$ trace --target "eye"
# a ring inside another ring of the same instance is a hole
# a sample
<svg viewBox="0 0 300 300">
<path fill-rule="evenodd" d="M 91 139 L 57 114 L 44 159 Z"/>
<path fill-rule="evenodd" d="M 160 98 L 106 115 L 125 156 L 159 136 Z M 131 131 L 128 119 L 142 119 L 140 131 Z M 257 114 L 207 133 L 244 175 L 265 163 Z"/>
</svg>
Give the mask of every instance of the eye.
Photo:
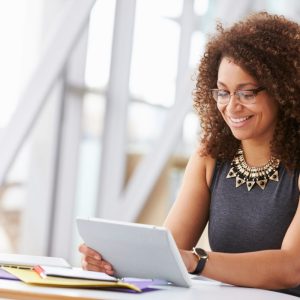
<svg viewBox="0 0 300 300">
<path fill-rule="evenodd" d="M 218 97 L 221 98 L 227 98 L 229 94 L 229 92 L 225 90 L 218 90 Z"/>
<path fill-rule="evenodd" d="M 250 100 L 253 99 L 254 95 L 253 91 L 239 91 L 238 93 L 240 97 L 246 100 Z"/>
</svg>

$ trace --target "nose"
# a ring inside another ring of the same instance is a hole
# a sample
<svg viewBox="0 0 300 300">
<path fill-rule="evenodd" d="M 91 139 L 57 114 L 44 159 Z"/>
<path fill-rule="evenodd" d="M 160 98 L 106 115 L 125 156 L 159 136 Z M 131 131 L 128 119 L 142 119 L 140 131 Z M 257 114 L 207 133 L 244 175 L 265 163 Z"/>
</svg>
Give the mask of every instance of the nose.
<svg viewBox="0 0 300 300">
<path fill-rule="evenodd" d="M 226 108 L 228 111 L 233 112 L 239 110 L 241 110 L 242 106 L 242 105 L 239 100 L 236 94 L 235 93 L 231 93 L 233 94 L 230 94 L 230 98 Z"/>
</svg>

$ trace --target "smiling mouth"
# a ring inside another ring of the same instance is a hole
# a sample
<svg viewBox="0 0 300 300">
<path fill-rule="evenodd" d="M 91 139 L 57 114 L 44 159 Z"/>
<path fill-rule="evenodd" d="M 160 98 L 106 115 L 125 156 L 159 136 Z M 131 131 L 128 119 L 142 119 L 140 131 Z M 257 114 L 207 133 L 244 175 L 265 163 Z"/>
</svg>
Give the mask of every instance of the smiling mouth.
<svg viewBox="0 0 300 300">
<path fill-rule="evenodd" d="M 242 123 L 243 122 L 251 118 L 253 116 L 252 115 L 245 117 L 241 118 L 237 118 L 229 117 L 230 121 L 236 124 Z"/>
</svg>

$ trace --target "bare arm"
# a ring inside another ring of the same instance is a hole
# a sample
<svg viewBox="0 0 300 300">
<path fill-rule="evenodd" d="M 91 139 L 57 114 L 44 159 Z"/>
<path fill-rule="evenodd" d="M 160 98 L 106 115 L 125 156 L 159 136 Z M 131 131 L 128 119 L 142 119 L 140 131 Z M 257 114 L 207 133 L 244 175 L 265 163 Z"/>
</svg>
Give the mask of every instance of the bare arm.
<svg viewBox="0 0 300 300">
<path fill-rule="evenodd" d="M 178 247 L 181 249 L 190 249 L 196 244 L 204 229 L 207 223 L 208 219 L 210 199 L 209 184 L 213 171 L 215 161 L 209 157 L 201 157 L 196 151 L 191 157 L 186 168 L 181 188 L 176 201 L 171 210 L 166 220 L 164 225 L 170 230 L 174 237 Z"/>
<path fill-rule="evenodd" d="M 278 289 L 294 287 L 300 285 L 300 204 L 298 208 L 293 220 L 288 229 L 284 238 L 281 249 L 277 250 L 269 250 L 237 254 L 233 254 L 213 252 L 209 252 L 209 257 L 202 274 L 207 277 L 231 284 L 243 286 L 271 289 Z M 181 251 L 182 256 L 189 271 L 193 271 L 196 267 L 197 261 L 194 256 L 190 251 Z M 300 178 L 299 180 L 299 191 L 300 189 Z"/>
</svg>

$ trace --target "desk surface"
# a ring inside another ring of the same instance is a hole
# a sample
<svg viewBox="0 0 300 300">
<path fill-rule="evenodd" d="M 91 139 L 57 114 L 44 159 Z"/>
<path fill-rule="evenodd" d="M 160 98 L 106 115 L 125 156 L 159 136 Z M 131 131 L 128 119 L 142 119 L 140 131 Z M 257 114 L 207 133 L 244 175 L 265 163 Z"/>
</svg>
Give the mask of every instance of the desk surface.
<svg viewBox="0 0 300 300">
<path fill-rule="evenodd" d="M 195 280 L 193 286 L 190 288 L 184 288 L 164 286 L 157 290 L 138 294 L 115 292 L 99 290 L 44 287 L 27 285 L 21 282 L 0 279 L 0 299 L 21 299 L 25 300 L 44 299 L 68 300 L 73 299 L 89 300 L 94 299 L 121 299 L 119 300 L 146 299 L 162 300 L 169 299 L 175 300 L 179 299 L 192 300 L 196 299 L 211 300 L 219 299 L 226 300 L 238 299 L 249 300 L 257 299 L 264 300 L 285 300 L 300 299 L 296 297 L 280 293 L 257 289 L 245 288 L 229 286 L 202 280 Z"/>
</svg>

